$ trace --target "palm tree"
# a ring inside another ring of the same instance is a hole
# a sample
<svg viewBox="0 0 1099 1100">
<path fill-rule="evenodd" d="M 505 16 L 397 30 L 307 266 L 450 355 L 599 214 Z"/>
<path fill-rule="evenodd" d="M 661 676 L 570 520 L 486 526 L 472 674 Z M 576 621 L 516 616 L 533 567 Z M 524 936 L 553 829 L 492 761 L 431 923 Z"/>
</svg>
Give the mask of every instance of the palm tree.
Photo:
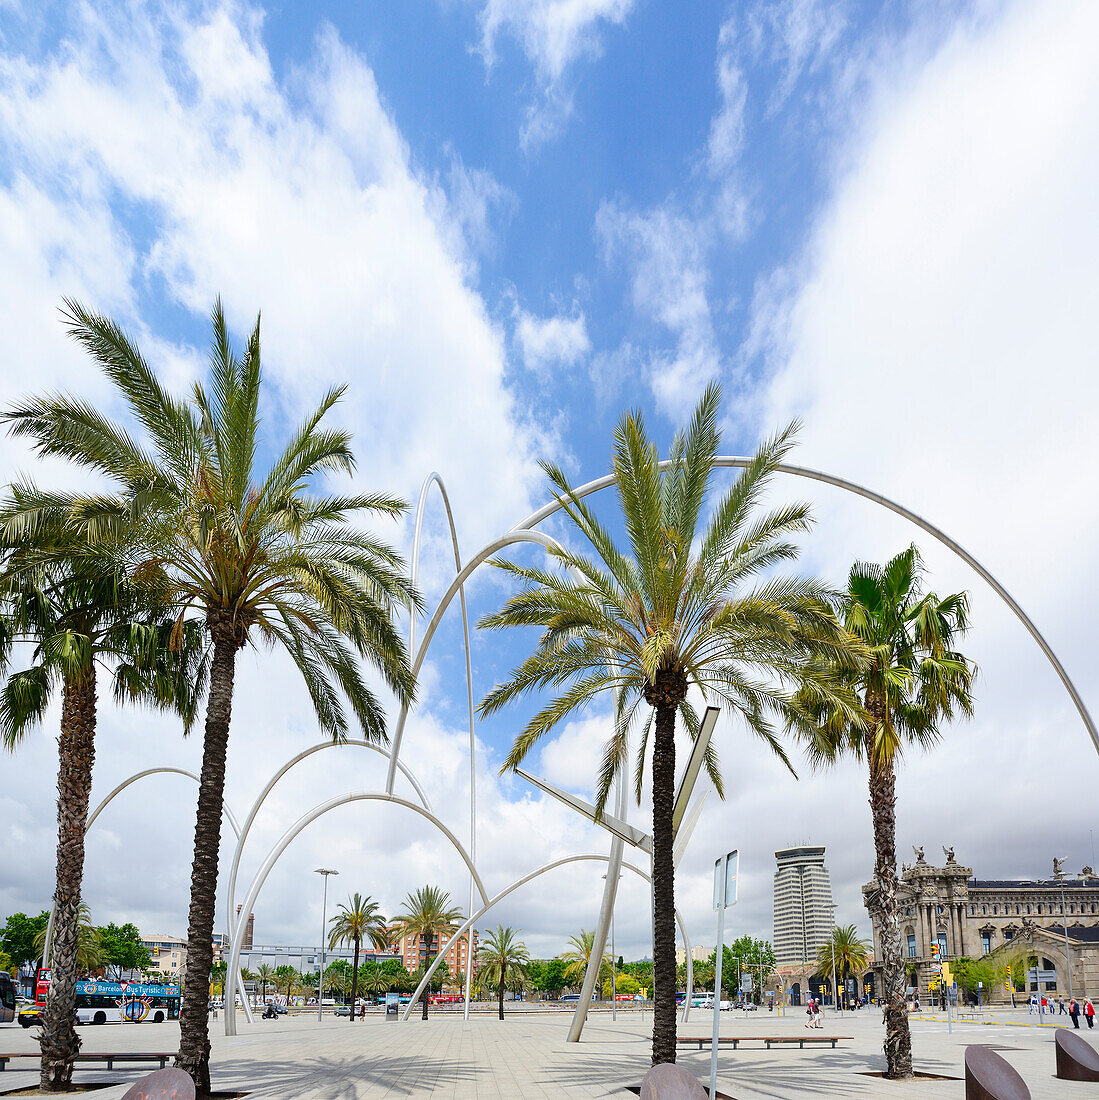
<svg viewBox="0 0 1099 1100">
<path fill-rule="evenodd" d="M 478 950 L 479 972 L 480 980 L 487 986 L 496 985 L 498 996 L 499 1019 L 504 1020 L 504 988 L 513 988 L 529 980 L 529 970 L 530 958 L 528 949 L 518 938 L 518 931 L 509 927 L 499 926 L 486 936 Z"/>
<path fill-rule="evenodd" d="M 76 959 L 78 971 L 86 973 L 96 971 L 103 963 L 103 952 L 99 931 L 91 922 L 90 910 L 84 902 L 80 902 L 78 909 L 78 921 Z M 42 928 L 34 937 L 33 944 L 40 957 L 44 956 L 46 935 L 46 928 Z M 51 986 L 52 984 L 52 966 L 51 968 Z"/>
<path fill-rule="evenodd" d="M 356 1003 L 360 947 L 364 939 L 369 939 L 377 950 L 381 950 L 388 944 L 389 934 L 377 904 L 368 897 L 364 899 L 357 891 L 349 900 L 348 904 L 340 904 L 336 913 L 330 920 L 329 949 L 335 948 L 341 944 L 354 944 L 354 956 L 351 983 L 351 995 L 352 1009 L 350 1020 L 355 1021 L 354 1007 Z"/>
<path fill-rule="evenodd" d="M 274 984 L 276 977 L 276 973 L 275 969 L 271 964 L 262 963 L 256 972 L 256 978 L 261 984 L 261 1001 L 265 1002 L 266 998 L 266 988 L 267 984 Z"/>
<path fill-rule="evenodd" d="M 816 975 L 823 978 L 838 973 L 839 987 L 844 990 L 847 988 L 846 979 L 851 974 L 860 974 L 866 969 L 868 962 L 869 944 L 858 936 L 855 925 L 833 927 L 831 939 L 818 949 Z M 838 1007 L 842 1002 L 841 994 L 833 989 L 834 1004 Z"/>
<path fill-rule="evenodd" d="M 346 971 L 342 969 L 333 970 L 330 968 L 324 979 L 324 987 L 339 994 L 342 1002 L 346 1004 L 348 991 L 354 988 L 354 977 L 349 981 Z M 352 1003 L 354 1006 L 355 1000 L 353 991 Z"/>
<path fill-rule="evenodd" d="M 115 702 L 138 702 L 176 711 L 190 726 L 206 668 L 194 628 L 181 635 L 178 654 L 169 646 L 172 624 L 165 611 L 128 581 L 109 548 L 93 548 L 68 525 L 66 509 L 30 485 L 13 485 L 10 498 L 0 507 L 0 671 L 0 740 L 13 752 L 60 694 L 61 714 L 58 742 L 58 831 L 50 987 L 41 1035 L 41 1091 L 64 1091 L 70 1088 L 73 1062 L 81 1044 L 74 1027 L 76 984 L 82 940 L 79 928 L 86 825 L 95 751 L 98 670 L 112 670 Z M 15 656 L 29 660 L 26 668 L 10 671 Z"/>
<path fill-rule="evenodd" d="M 376 968 L 363 976 L 363 990 L 376 995 L 388 991 L 392 986 L 394 977 L 380 967 Z"/>
<path fill-rule="evenodd" d="M 975 667 L 953 646 L 968 627 L 968 596 L 962 591 L 942 598 L 922 591 L 923 568 L 914 544 L 882 566 L 857 562 L 851 569 L 841 609 L 847 628 L 867 645 L 871 661 L 860 669 L 832 668 L 835 680 L 861 699 L 863 710 L 854 714 L 846 703 L 841 709 L 808 689 L 801 694 L 801 702 L 812 721 L 798 725 L 815 765 L 824 765 L 849 755 L 868 763 L 875 850 L 874 887 L 866 904 L 879 927 L 886 1025 L 884 1048 L 887 1078 L 912 1077 L 911 1039 L 907 1015 L 903 957 L 897 904 L 895 764 L 908 744 L 927 748 L 939 740 L 941 723 L 959 713 L 972 714 L 971 685 Z"/>
<path fill-rule="evenodd" d="M 576 985 L 582 981 L 590 960 L 594 947 L 594 930 L 582 930 L 570 937 L 567 943 L 567 950 L 559 957 L 567 964 L 564 971 L 566 980 Z M 611 971 L 611 956 L 605 953 L 600 964 L 598 984 L 601 988 L 603 978 Z"/>
<path fill-rule="evenodd" d="M 225 769 L 237 652 L 248 643 L 282 647 L 290 654 L 305 682 L 321 729 L 338 740 L 350 730 L 344 697 L 363 736 L 377 743 L 385 739 L 385 707 L 366 685 L 356 657 L 371 663 L 401 702 L 410 702 L 415 691 L 405 647 L 391 617 L 396 607 L 421 605 L 393 549 L 348 520 L 371 512 L 396 518 L 405 510 L 404 502 L 381 494 L 348 496 L 319 494 L 315 483 L 328 472 L 349 473 L 354 465 L 348 433 L 320 425 L 344 390 L 332 389 L 264 472 L 257 469 L 261 376 L 258 320 L 242 357 L 231 346 L 220 301 L 215 304 L 209 388 L 197 383 L 189 403 L 170 396 L 129 338 L 112 322 L 70 301 L 65 304 L 70 334 L 85 348 L 115 386 L 150 442 L 146 446 L 80 401 L 65 396 L 36 399 L 7 414 L 14 430 L 33 439 L 40 454 L 64 455 L 115 483 L 117 491 L 61 500 L 88 536 L 126 538 L 126 571 L 175 612 L 177 631 L 196 621 L 212 649 L 192 870 L 185 991 L 180 1020 L 181 1042 L 176 1064 L 189 1073 L 201 1098 L 210 1092 L 207 977 L 211 960 Z"/>
<path fill-rule="evenodd" d="M 424 965 L 429 965 L 436 939 L 453 933 L 464 918 L 460 908 L 449 906 L 450 895 L 440 888 L 428 885 L 405 897 L 404 910 L 394 919 L 395 936 L 411 936 L 416 943 L 422 938 L 426 949 L 426 960 Z M 422 1020 L 428 1020 L 429 989 L 425 987 L 422 999 Z"/>
<path fill-rule="evenodd" d="M 628 766 L 630 722 L 644 703 L 651 708 L 636 759 L 634 784 L 639 802 L 650 726 L 655 725 L 652 765 L 655 999 L 652 1062 L 676 1060 L 673 812 L 677 715 L 693 739 L 700 722 L 686 695 L 692 686 L 707 700 L 720 700 L 781 758 L 787 760 L 770 721 L 796 709 L 791 692 L 808 677 L 830 690 L 813 665 L 827 656 L 839 662 L 857 659 L 857 649 L 828 606 L 831 594 L 817 582 L 796 577 L 761 579 L 758 574 L 798 555 L 790 537 L 809 528 L 808 505 L 794 504 L 760 515 L 756 509 L 774 471 L 792 445 L 794 425 L 762 445 L 749 465 L 717 503 L 706 529 L 698 531 L 720 442 L 717 426 L 720 390 L 712 384 L 703 396 L 686 431 L 675 436 L 668 470 L 661 472 L 656 446 L 649 440 L 640 413 L 626 414 L 615 433 L 613 472 L 630 550 L 623 552 L 587 504 L 575 496 L 564 473 L 554 465 L 543 466 L 575 532 L 594 548 L 595 558 L 564 547 L 549 552 L 570 574 L 496 561 L 523 585 L 499 612 L 482 619 L 482 627 L 543 627 L 535 651 L 481 701 L 480 713 L 490 715 L 526 693 L 554 689 L 552 698 L 517 735 L 504 767 L 516 769 L 536 743 L 595 696 L 606 691 L 614 696 L 614 731 L 604 747 L 596 803 L 602 812 L 613 781 Z M 715 749 L 708 749 L 705 765 L 720 795 L 723 791 Z"/>
</svg>

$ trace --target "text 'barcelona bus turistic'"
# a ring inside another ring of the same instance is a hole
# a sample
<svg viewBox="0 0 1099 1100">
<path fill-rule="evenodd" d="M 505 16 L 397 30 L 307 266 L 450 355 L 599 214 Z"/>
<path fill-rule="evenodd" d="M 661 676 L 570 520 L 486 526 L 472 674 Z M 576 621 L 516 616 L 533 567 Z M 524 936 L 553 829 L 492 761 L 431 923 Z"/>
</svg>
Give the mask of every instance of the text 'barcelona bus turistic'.
<svg viewBox="0 0 1099 1100">
<path fill-rule="evenodd" d="M 78 1022 L 100 1024 L 110 1022 L 160 1022 L 179 1019 L 181 991 L 177 986 L 132 982 L 128 983 L 88 980 L 81 980 L 76 983 L 76 1009 Z M 49 969 L 41 969 L 36 985 L 36 1007 L 39 1013 L 44 1012 L 49 985 Z M 31 1026 L 35 1021 L 29 1014 L 24 1026 Z"/>
</svg>

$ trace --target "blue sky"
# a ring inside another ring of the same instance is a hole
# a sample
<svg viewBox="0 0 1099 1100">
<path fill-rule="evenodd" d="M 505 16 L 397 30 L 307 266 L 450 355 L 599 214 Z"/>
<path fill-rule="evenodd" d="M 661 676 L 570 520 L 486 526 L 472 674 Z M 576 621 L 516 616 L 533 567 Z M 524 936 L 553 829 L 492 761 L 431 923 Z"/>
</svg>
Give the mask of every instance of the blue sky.
<svg viewBox="0 0 1099 1100">
<path fill-rule="evenodd" d="M 431 469 L 445 479 L 467 556 L 545 500 L 538 459 L 558 460 L 581 482 L 606 472 L 613 427 L 625 408 L 639 406 L 663 448 L 712 376 L 725 386 L 725 451 L 742 454 L 795 414 L 805 421 L 799 460 L 869 484 L 939 522 L 996 572 L 1042 626 L 1088 698 L 1096 697 L 1089 575 L 1099 537 L 1091 440 L 1099 400 L 1088 320 L 1099 285 L 1097 18 L 1092 5 L 1005 2 L 660 4 L 647 0 L 433 0 L 363 4 L 0 4 L 0 399 L 60 386 L 111 406 L 112 396 L 62 335 L 55 309 L 70 294 L 120 319 L 179 389 L 202 371 L 209 305 L 220 292 L 238 334 L 263 310 L 268 432 L 273 441 L 334 381 L 351 385 L 337 416 L 357 437 L 360 484 L 415 496 Z M 1053 853 L 1089 863 L 1097 760 L 1051 671 L 985 588 L 946 554 L 923 544 L 938 588 L 974 590 L 973 653 L 981 668 L 979 715 L 935 756 L 905 762 L 899 844 L 953 844 L 981 876 L 1044 874 Z M 744 850 L 743 929 L 769 935 L 773 850 L 809 836 L 828 847 L 842 921 L 866 925 L 858 888 L 871 872 L 869 817 L 857 768 L 793 781 L 728 721 L 718 731 L 732 795 L 723 807 L 712 798 L 680 877 L 680 900 L 697 939 L 711 938 L 705 871 L 717 851 Z M 298 943 L 320 917 L 301 881 L 322 854 L 388 909 L 428 878 L 466 897 L 462 873 L 424 827 L 360 805 L 335 812 L 294 843 L 261 897 L 257 938 Z M 103 920 L 130 915 L 150 931 L 181 933 L 185 920 L 190 792 L 157 779 L 144 797 L 114 807 L 89 845 L 89 902 Z M 495 889 L 549 858 L 605 848 L 601 837 L 495 770 L 522 713 L 478 726 L 483 825 L 478 854 Z M 450 825 L 469 830 L 462 657 L 454 613 L 432 645 L 405 751 Z M 262 786 L 271 762 L 310 743 L 309 710 L 280 657 L 258 654 L 243 659 L 227 792 L 240 816 Z M 0 912 L 44 905 L 52 870 L 53 725 L 4 764 L 17 830 L 0 842 Z M 805 567 L 839 580 L 854 557 L 886 558 L 914 536 L 901 522 L 816 487 L 780 485 L 775 494 L 811 498 L 820 523 L 805 549 Z M 162 720 L 104 710 L 95 788 L 102 793 L 139 763 L 195 767 L 198 750 Z M 331 791 L 380 783 L 378 765 L 340 749 L 317 757 L 279 787 L 244 863 L 248 874 L 291 818 Z M 597 872 L 583 867 L 554 879 L 552 894 L 518 895 L 499 911 L 545 953 L 594 920 Z M 587 791 L 606 720 L 597 706 L 534 761 L 554 783 Z M 422 567 L 428 600 L 438 600 L 452 569 L 438 499 L 431 500 Z M 480 695 L 522 654 L 521 642 L 476 635 L 474 679 Z M 625 885 L 618 934 L 627 954 L 647 951 L 643 887 Z M 48 480 L 72 476 L 2 440 L 6 464 Z M 1017 812 L 1056 759 L 1060 778 L 1037 793 L 1049 809 L 1019 832 Z M 475 619 L 503 598 L 499 579 L 478 576 L 469 593 Z M 170 814 L 148 812 L 155 785 L 179 800 Z M 410 524 L 390 533 L 408 551 Z M 150 889 L 130 889 L 140 866 Z"/>
</svg>

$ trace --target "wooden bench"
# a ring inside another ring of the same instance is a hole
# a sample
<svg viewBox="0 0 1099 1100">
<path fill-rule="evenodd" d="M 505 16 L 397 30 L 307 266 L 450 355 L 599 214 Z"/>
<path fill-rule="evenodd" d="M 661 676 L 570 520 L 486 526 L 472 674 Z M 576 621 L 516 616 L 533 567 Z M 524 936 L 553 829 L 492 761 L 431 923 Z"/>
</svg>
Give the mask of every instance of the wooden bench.
<svg viewBox="0 0 1099 1100">
<path fill-rule="evenodd" d="M 106 1063 L 107 1070 L 113 1070 L 115 1062 L 158 1063 L 160 1070 L 164 1068 L 167 1062 L 175 1058 L 175 1053 L 132 1053 L 77 1054 L 73 1062 L 86 1064 L 95 1063 Z M 14 1060 L 25 1059 L 40 1061 L 41 1056 L 37 1054 L 12 1054 L 8 1055 L 0 1055 L 0 1071 L 4 1070 L 8 1061 Z"/>
<path fill-rule="evenodd" d="M 718 1044 L 730 1044 L 735 1051 L 741 1042 L 762 1042 L 766 1044 L 766 1048 L 770 1049 L 773 1043 L 782 1045 L 795 1043 L 802 1049 L 806 1043 L 812 1044 L 829 1043 L 833 1050 L 839 1040 L 853 1038 L 849 1036 L 827 1036 L 811 1035 L 809 1036 L 785 1036 L 777 1037 L 757 1036 L 719 1037 Z M 677 1044 L 698 1044 L 698 1049 L 702 1051 L 704 1044 L 712 1044 L 712 1036 L 678 1037 Z"/>
</svg>

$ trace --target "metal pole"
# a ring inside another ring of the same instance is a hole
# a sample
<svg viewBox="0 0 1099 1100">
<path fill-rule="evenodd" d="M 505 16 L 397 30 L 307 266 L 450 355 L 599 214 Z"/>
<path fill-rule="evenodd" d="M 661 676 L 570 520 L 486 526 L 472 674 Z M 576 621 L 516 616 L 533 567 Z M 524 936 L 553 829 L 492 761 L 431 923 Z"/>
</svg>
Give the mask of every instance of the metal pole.
<svg viewBox="0 0 1099 1100">
<path fill-rule="evenodd" d="M 717 943 L 715 955 L 715 993 L 713 1001 L 713 1012 L 709 1094 L 710 1100 L 716 1100 L 717 1055 L 719 1045 L 720 997 L 724 940 L 724 916 L 726 899 L 725 892 L 726 875 L 725 864 L 728 858 L 725 857 L 720 868 L 720 889 Z"/>
<path fill-rule="evenodd" d="M 1071 960 L 1067 922 L 1067 910 L 1064 889 L 1064 872 L 1060 872 L 1055 876 L 1059 879 L 1062 904 L 1062 912 L 1064 931 L 1065 945 L 1066 965 L 1068 981 L 1068 990 L 1071 1002 L 1073 995 Z"/>
<path fill-rule="evenodd" d="M 322 1020 L 323 996 L 323 982 L 326 956 L 325 952 L 326 932 L 326 906 L 327 880 L 330 875 L 338 875 L 339 871 L 317 867 L 314 872 L 322 875 L 324 886 L 322 896 L 322 932 L 320 954 L 320 969 L 318 979 L 318 1021 Z M 352 1021 L 353 1019 L 356 1005 L 352 1004 Z"/>
<path fill-rule="evenodd" d="M 612 903 L 611 916 L 611 942 L 612 964 L 612 1021 L 616 1021 L 616 1005 L 617 1001 L 616 986 L 616 968 L 617 960 L 615 944 L 614 908 Z"/>
</svg>

